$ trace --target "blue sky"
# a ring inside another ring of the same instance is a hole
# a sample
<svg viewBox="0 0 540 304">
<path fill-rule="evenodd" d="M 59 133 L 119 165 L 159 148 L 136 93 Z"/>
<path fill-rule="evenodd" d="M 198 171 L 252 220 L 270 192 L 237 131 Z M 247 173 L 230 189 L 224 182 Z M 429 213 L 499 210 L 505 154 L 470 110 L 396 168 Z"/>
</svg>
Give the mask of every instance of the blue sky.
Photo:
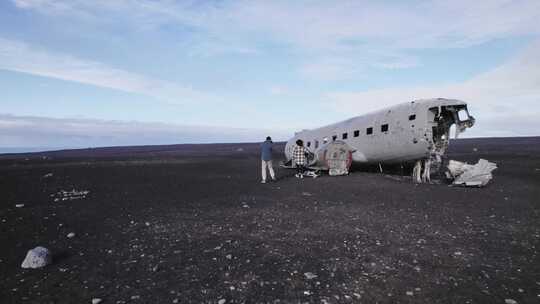
<svg viewBox="0 0 540 304">
<path fill-rule="evenodd" d="M 540 1 L 487 1 L 272 1 L 72 0 L 8 0 L 0 2 L 0 147 L 63 147 L 229 141 L 257 141 L 269 134 L 284 140 L 297 129 L 316 127 L 415 98 L 448 97 L 467 101 L 478 123 L 466 136 L 509 136 L 540 135 Z"/>
</svg>

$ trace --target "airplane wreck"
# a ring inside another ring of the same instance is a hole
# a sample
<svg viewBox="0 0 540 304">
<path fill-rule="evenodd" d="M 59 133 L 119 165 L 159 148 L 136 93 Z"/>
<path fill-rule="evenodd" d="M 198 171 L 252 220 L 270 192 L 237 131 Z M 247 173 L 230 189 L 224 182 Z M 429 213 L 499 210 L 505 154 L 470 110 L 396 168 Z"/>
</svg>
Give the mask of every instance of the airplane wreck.
<svg viewBox="0 0 540 304">
<path fill-rule="evenodd" d="M 301 139 L 310 153 L 308 168 L 318 171 L 323 170 L 328 171 L 330 175 L 339 175 L 348 174 L 350 167 L 353 163 L 371 164 L 398 164 L 409 163 L 414 164 L 412 175 L 415 182 L 429 182 L 432 173 L 441 171 L 444 156 L 449 144 L 451 127 L 455 125 L 455 137 L 474 125 L 475 121 L 474 117 L 469 114 L 466 102 L 453 99 L 436 98 L 417 100 L 400 104 L 381 110 L 315 129 L 298 131 L 286 144 L 285 151 L 286 161 L 283 166 L 288 168 L 295 167 L 292 163 L 292 154 L 296 140 Z"/>
</svg>

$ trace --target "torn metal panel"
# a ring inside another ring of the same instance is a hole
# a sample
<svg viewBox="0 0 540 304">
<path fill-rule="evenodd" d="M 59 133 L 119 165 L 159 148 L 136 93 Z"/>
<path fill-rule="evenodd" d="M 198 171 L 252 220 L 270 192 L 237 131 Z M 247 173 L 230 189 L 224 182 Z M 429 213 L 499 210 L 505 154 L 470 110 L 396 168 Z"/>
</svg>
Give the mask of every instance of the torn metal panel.
<svg viewBox="0 0 540 304">
<path fill-rule="evenodd" d="M 474 186 L 480 187 L 486 185 L 493 177 L 491 173 L 493 170 L 497 169 L 497 165 L 484 159 L 480 159 L 477 164 L 471 165 L 466 163 L 453 160 L 450 160 L 448 167 L 447 176 L 448 178 L 453 179 L 453 184 L 457 185 Z"/>
</svg>

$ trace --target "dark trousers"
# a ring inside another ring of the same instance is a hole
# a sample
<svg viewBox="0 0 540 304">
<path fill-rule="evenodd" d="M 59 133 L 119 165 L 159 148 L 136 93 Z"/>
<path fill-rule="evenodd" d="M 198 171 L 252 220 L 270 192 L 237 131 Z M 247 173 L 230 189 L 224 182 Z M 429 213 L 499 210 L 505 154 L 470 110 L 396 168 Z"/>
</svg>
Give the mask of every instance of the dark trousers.
<svg viewBox="0 0 540 304">
<path fill-rule="evenodd" d="M 304 174 L 304 173 L 306 169 L 305 165 L 301 164 L 296 164 L 296 170 L 297 174 Z"/>
</svg>

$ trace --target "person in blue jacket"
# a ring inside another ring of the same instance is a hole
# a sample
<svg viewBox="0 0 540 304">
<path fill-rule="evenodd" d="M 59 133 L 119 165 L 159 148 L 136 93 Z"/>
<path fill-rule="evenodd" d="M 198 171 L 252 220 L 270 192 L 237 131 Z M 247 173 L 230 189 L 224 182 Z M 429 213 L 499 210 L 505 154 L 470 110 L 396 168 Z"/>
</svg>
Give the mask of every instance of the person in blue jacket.
<svg viewBox="0 0 540 304">
<path fill-rule="evenodd" d="M 267 179 L 267 171 L 266 173 L 267 167 L 270 174 L 272 180 L 275 181 L 276 179 L 275 174 L 272 163 L 272 149 L 273 143 L 270 136 L 268 136 L 265 141 L 261 144 L 261 149 L 262 171 L 262 179 L 261 183 L 266 183 Z"/>
</svg>

